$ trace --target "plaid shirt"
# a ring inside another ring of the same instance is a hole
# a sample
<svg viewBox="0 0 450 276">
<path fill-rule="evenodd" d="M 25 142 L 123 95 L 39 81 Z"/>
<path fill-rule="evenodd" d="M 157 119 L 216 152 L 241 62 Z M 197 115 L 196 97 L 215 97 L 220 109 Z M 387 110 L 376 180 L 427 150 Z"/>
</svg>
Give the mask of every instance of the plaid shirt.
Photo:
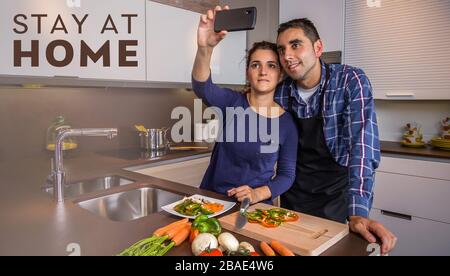
<svg viewBox="0 0 450 276">
<path fill-rule="evenodd" d="M 337 163 L 349 168 L 349 203 L 348 210 L 349 216 L 357 216 L 368 217 L 372 205 L 375 170 L 378 166 L 380 161 L 380 149 L 377 123 L 371 85 L 369 79 L 362 70 L 347 65 L 331 64 L 330 69 L 330 80 L 325 91 L 323 116 L 324 120 L 324 134 L 329 151 Z M 292 103 L 293 115 L 299 118 L 310 118 L 319 114 L 319 107 L 320 93 L 325 81 L 325 66 L 322 61 L 322 72 L 321 81 L 318 89 L 306 104 L 299 95 L 296 82 L 288 78 L 277 88 L 275 99 L 284 109 L 288 110 L 288 98 L 293 97 Z"/>
</svg>

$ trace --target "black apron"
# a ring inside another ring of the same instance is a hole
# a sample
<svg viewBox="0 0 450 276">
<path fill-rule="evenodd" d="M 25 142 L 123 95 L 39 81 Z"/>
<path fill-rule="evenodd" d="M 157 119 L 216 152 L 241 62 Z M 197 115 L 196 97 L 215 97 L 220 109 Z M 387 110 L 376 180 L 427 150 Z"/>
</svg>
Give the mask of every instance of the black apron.
<svg viewBox="0 0 450 276">
<path fill-rule="evenodd" d="M 326 65 L 326 79 L 322 88 L 320 98 L 320 105 L 319 114 L 315 117 L 304 119 L 300 119 L 294 114 L 297 124 L 299 133 L 298 156 L 296 168 L 296 178 L 292 187 L 285 193 L 281 197 L 281 207 L 320 217 L 340 222 L 345 223 L 348 216 L 348 189 L 349 185 L 348 172 L 348 168 L 338 164 L 331 155 L 326 144 L 323 128 L 323 119 L 322 115 L 324 98 L 325 92 L 330 76 L 328 65 Z M 289 111 L 293 113 L 292 104 L 292 97 L 289 95 Z"/>
</svg>

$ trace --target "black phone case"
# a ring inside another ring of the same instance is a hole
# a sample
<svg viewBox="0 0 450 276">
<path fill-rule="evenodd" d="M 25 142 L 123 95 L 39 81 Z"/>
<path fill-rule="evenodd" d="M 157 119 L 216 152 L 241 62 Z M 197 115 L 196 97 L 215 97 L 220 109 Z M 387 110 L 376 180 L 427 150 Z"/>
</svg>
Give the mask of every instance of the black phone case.
<svg viewBox="0 0 450 276">
<path fill-rule="evenodd" d="M 247 8 L 243 8 L 227 10 L 219 11 L 216 14 L 215 20 L 214 27 L 215 32 L 219 32 L 225 30 L 229 32 L 247 30 L 252 30 L 255 28 L 257 17 L 257 11 L 256 7 L 249 7 Z"/>
</svg>

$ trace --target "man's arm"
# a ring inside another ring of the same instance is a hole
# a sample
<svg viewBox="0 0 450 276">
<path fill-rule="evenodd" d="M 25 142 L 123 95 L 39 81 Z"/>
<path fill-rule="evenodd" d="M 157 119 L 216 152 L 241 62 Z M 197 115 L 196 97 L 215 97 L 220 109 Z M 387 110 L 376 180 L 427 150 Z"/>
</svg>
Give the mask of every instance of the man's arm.
<svg viewBox="0 0 450 276">
<path fill-rule="evenodd" d="M 368 218 L 370 210 L 372 206 L 375 170 L 378 166 L 380 161 L 380 150 L 377 124 L 371 85 L 367 77 L 362 70 L 352 70 L 346 90 L 349 102 L 346 114 L 345 124 L 346 130 L 345 132 L 350 142 L 349 167 L 349 179 L 350 183 L 349 198 L 349 226 L 352 231 L 358 233 L 365 238 L 368 242 L 375 243 L 378 236 L 382 243 L 381 254 L 386 254 L 392 250 L 395 246 L 397 239 L 392 233 L 381 224 Z"/>
<path fill-rule="evenodd" d="M 352 70 L 349 74 L 349 81 L 346 88 L 346 92 L 348 96 L 348 105 L 345 114 L 345 135 L 349 141 L 349 160 L 348 164 L 349 170 L 349 179 L 350 183 L 348 212 L 349 216 L 355 216 L 368 217 L 372 203 L 372 194 L 374 182 L 375 170 L 378 166 L 380 161 L 380 149 L 377 124 L 371 85 L 367 77 L 362 70 Z"/>
</svg>

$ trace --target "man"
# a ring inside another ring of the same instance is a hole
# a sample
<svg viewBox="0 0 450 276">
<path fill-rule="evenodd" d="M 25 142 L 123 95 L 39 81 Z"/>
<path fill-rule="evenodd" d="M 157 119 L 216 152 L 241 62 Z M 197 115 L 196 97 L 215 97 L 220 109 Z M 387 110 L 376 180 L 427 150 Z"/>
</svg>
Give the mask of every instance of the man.
<svg viewBox="0 0 450 276">
<path fill-rule="evenodd" d="M 305 18 L 290 21 L 279 26 L 277 44 L 282 66 L 288 76 L 279 86 L 274 99 L 285 109 L 292 113 L 296 119 L 299 130 L 298 158 L 296 172 L 296 179 L 291 189 L 281 197 L 282 207 L 342 222 L 348 221 L 351 230 L 362 235 L 370 243 L 376 242 L 376 236 L 382 241 L 381 253 L 386 254 L 395 247 L 396 237 L 382 225 L 368 218 L 373 199 L 373 190 L 375 170 L 379 166 L 380 155 L 377 124 L 371 85 L 368 78 L 361 69 L 343 65 L 326 65 L 320 59 L 323 52 L 323 44 L 313 23 Z"/>
</svg>

